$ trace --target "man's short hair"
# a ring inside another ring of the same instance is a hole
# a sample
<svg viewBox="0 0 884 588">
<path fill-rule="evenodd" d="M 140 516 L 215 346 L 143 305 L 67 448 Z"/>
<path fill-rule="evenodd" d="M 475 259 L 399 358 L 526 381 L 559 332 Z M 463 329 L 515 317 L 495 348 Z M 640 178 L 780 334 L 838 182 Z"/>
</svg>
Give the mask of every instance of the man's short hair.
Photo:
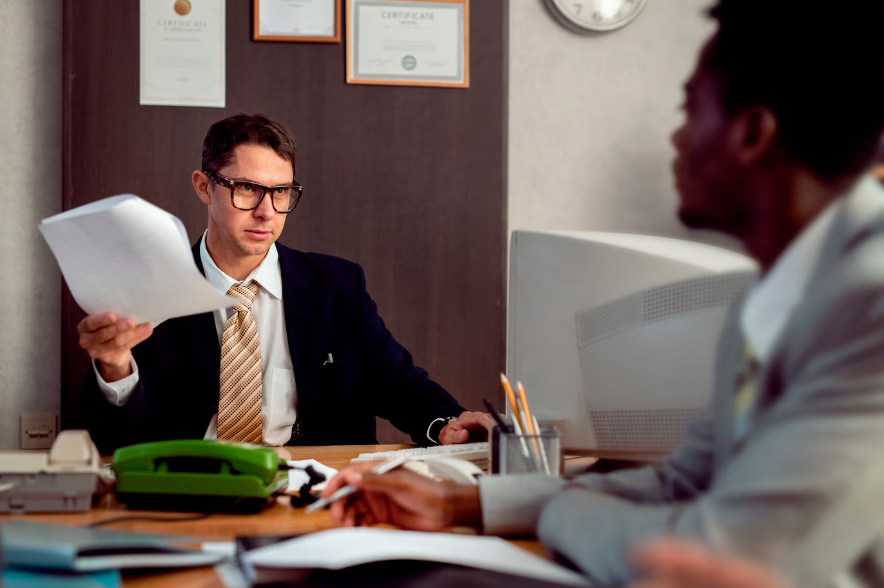
<svg viewBox="0 0 884 588">
<path fill-rule="evenodd" d="M 722 103 L 727 113 L 733 115 L 748 107 L 762 105 L 769 107 L 777 117 L 783 143 L 793 157 L 828 182 L 861 173 L 872 163 L 879 151 L 884 121 L 884 0 L 851 0 L 845 4 L 827 0 L 721 0 L 709 12 L 719 22 L 719 30 L 709 46 L 704 67 L 720 81 Z"/>
<path fill-rule="evenodd" d="M 202 155 L 202 170 L 206 172 L 218 172 L 232 161 L 234 148 L 242 144 L 249 144 L 269 147 L 283 159 L 291 163 L 294 179 L 296 150 L 293 138 L 284 126 L 262 114 L 249 115 L 241 113 L 229 117 L 213 124 L 209 129 L 204 141 Z"/>
</svg>

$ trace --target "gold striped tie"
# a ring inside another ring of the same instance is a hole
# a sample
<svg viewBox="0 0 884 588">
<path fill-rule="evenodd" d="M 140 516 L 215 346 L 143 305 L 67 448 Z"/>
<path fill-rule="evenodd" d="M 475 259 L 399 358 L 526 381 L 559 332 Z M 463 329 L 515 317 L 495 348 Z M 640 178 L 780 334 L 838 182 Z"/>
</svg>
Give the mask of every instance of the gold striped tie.
<svg viewBox="0 0 884 588">
<path fill-rule="evenodd" d="M 217 426 L 218 439 L 257 444 L 262 443 L 262 370 L 258 330 L 251 307 L 258 290 L 258 283 L 252 282 L 249 286 L 233 285 L 226 294 L 242 301 L 233 307 L 233 312 L 226 322 L 221 341 L 220 393 Z"/>
</svg>

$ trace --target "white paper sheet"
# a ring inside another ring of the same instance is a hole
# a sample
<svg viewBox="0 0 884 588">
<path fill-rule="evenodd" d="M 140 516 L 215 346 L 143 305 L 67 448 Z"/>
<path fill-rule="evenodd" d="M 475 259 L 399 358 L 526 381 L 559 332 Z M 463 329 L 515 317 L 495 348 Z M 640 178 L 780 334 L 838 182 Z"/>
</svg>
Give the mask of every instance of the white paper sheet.
<svg viewBox="0 0 884 588">
<path fill-rule="evenodd" d="M 442 533 L 428 533 L 369 528 L 340 528 L 311 534 L 251 551 L 242 557 L 251 566 L 274 568 L 313 568 L 338 569 L 371 562 L 395 560 L 412 560 L 448 563 L 573 585 L 589 585 L 585 577 L 515 546 L 500 538 Z"/>
<path fill-rule="evenodd" d="M 314 486 L 313 490 L 320 491 L 324 489 L 326 485 L 339 471 L 312 459 L 307 460 L 291 461 L 286 462 L 290 466 L 304 468 L 308 466 L 312 466 L 316 472 L 326 475 L 326 481 Z M 289 470 L 289 474 L 288 493 L 298 492 L 303 485 L 309 480 L 308 474 L 301 470 Z"/>
<path fill-rule="evenodd" d="M 145 105 L 224 107 L 226 90 L 226 53 L 225 26 L 226 0 L 140 0 L 140 104 Z"/>
<path fill-rule="evenodd" d="M 43 220 L 38 227 L 56 258 L 75 301 L 89 314 L 113 311 L 120 317 L 134 318 L 138 323 L 149 322 L 154 326 L 167 319 L 230 307 L 237 302 L 213 288 L 196 267 L 184 227 L 178 218 L 134 195 L 128 194 L 104 199 Z"/>
</svg>

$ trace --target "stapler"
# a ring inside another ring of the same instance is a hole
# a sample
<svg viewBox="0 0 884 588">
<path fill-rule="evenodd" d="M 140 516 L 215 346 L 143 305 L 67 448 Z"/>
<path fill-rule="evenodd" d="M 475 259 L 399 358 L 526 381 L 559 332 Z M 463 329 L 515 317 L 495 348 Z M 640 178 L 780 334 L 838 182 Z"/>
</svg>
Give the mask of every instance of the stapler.
<svg viewBox="0 0 884 588">
<path fill-rule="evenodd" d="M 90 510 L 93 495 L 99 490 L 101 466 L 101 458 L 87 431 L 83 430 L 69 430 L 60 432 L 49 452 L 31 451 L 0 451 L 0 513 L 69 512 L 81 512 Z"/>
</svg>

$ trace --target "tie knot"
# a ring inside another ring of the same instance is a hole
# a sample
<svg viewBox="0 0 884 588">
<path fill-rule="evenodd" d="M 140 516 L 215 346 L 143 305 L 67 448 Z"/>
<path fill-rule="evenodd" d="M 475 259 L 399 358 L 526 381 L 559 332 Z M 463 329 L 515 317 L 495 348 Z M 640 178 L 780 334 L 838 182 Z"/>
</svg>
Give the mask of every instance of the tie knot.
<svg viewBox="0 0 884 588">
<path fill-rule="evenodd" d="M 254 281 L 246 287 L 241 284 L 235 284 L 228 290 L 227 295 L 240 300 L 240 304 L 235 305 L 234 308 L 238 313 L 241 310 L 251 310 L 252 305 L 258 290 L 258 284 Z"/>
</svg>

